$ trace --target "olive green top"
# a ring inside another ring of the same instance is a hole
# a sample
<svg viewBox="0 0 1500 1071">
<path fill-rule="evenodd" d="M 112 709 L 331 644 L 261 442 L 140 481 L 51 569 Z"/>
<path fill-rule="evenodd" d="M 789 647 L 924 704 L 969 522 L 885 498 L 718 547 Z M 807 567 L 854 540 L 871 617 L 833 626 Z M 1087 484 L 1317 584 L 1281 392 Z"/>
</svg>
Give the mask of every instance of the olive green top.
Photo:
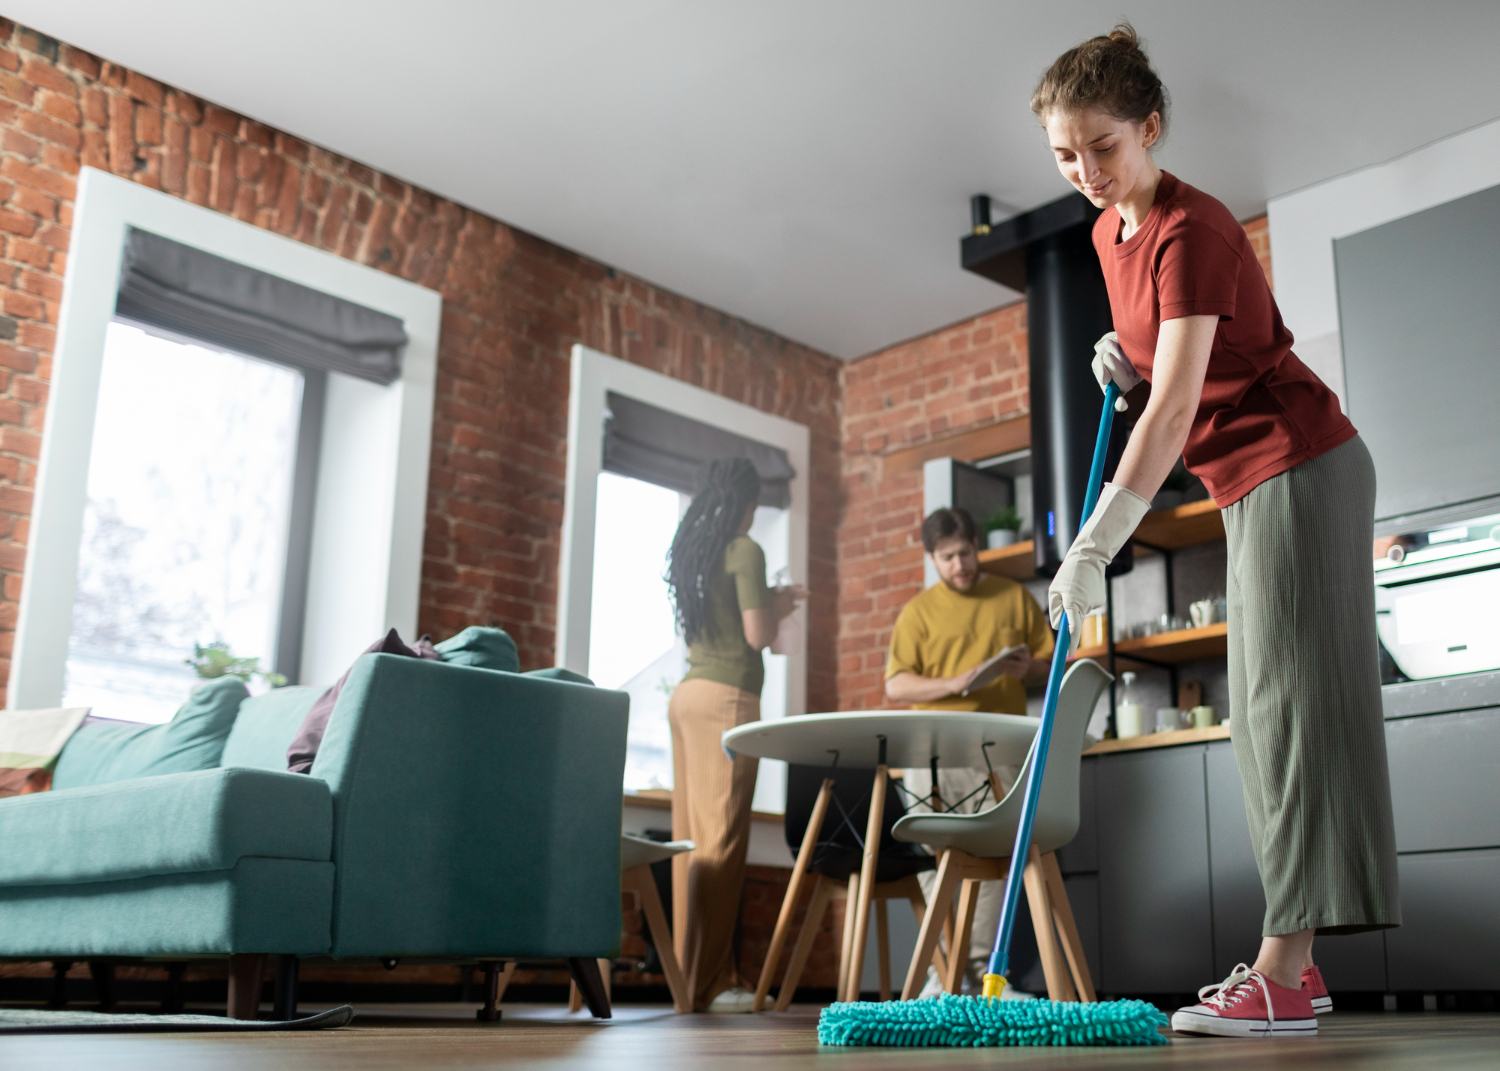
<svg viewBox="0 0 1500 1071">
<path fill-rule="evenodd" d="M 764 665 L 761 652 L 750 647 L 745 637 L 741 613 L 746 610 L 770 608 L 773 597 L 766 583 L 766 565 L 763 549 L 746 535 L 733 538 L 726 548 L 722 569 L 709 579 L 706 590 L 704 632 L 689 648 L 689 670 L 684 679 L 705 679 L 732 686 L 759 697 L 764 682 Z"/>
</svg>

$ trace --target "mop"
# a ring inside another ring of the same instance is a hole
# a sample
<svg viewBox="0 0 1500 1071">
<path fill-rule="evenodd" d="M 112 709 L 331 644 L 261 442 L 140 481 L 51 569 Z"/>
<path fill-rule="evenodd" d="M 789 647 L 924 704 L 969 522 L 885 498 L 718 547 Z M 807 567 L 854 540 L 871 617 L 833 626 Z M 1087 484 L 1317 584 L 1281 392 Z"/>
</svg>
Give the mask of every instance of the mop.
<svg viewBox="0 0 1500 1071">
<path fill-rule="evenodd" d="M 1070 625 L 1065 614 L 1059 628 L 1012 855 L 999 927 L 979 998 L 944 994 L 933 1000 L 833 1003 L 821 1013 L 818 1030 L 819 1042 L 830 1046 L 967 1047 L 1022 1045 L 1155 1045 L 1167 1043 L 1157 1028 L 1168 1025 L 1167 1017 L 1149 1003 L 1133 1000 L 1087 1003 L 1044 1000 L 1002 1001 L 1010 945 L 1058 700 L 1070 646 Z M 1085 519 L 1092 513 L 1102 486 L 1105 456 L 1119 391 L 1113 382 L 1107 388 L 1082 514 Z"/>
</svg>

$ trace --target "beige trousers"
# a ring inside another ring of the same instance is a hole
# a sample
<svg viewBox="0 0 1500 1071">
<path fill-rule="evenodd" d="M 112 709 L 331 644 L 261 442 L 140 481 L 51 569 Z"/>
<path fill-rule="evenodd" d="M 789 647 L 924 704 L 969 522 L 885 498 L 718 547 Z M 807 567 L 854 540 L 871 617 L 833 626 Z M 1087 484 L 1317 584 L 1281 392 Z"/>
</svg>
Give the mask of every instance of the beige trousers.
<svg viewBox="0 0 1500 1071">
<path fill-rule="evenodd" d="M 701 679 L 688 679 L 677 685 L 668 708 L 673 754 L 672 837 L 694 841 L 697 849 L 673 858 L 673 924 L 675 945 L 695 1010 L 704 1010 L 714 997 L 739 981 L 732 946 L 743 884 L 758 761 L 744 757 L 731 762 L 723 751 L 721 737 L 725 731 L 760 718 L 760 697 L 735 687 Z"/>
</svg>

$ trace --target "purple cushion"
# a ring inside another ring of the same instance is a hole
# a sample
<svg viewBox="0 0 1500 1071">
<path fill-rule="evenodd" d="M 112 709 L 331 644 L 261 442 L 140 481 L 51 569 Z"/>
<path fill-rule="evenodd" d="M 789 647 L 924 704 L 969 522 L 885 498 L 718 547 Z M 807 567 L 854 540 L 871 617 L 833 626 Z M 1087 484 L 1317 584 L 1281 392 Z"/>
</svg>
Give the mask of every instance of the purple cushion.
<svg viewBox="0 0 1500 1071">
<path fill-rule="evenodd" d="M 347 671 L 313 703 L 287 752 L 287 768 L 290 772 L 309 773 L 338 697 L 349 675 Z M 385 653 L 428 660 L 441 661 L 442 657 L 425 635 L 410 647 L 401 641 L 396 629 L 392 628 L 383 638 L 368 648 L 361 654 Z"/>
</svg>

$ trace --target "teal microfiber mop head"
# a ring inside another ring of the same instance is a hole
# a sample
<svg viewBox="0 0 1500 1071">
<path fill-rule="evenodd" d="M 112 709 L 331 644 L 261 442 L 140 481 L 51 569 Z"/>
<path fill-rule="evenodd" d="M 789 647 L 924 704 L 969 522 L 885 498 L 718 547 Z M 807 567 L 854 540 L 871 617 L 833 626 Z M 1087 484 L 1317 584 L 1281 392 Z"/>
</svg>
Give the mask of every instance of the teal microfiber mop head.
<svg viewBox="0 0 1500 1071">
<path fill-rule="evenodd" d="M 890 1002 L 836 1002 L 822 1011 L 818 1028 L 819 1042 L 826 1045 L 906 1047 L 980 1047 L 1070 1045 L 1159 1045 L 1168 1043 L 1158 1030 L 1169 1021 L 1156 1007 L 1137 999 L 1094 1003 L 1060 1002 L 1045 1000 L 1001 1000 L 943 994 L 936 999 Z"/>
</svg>

